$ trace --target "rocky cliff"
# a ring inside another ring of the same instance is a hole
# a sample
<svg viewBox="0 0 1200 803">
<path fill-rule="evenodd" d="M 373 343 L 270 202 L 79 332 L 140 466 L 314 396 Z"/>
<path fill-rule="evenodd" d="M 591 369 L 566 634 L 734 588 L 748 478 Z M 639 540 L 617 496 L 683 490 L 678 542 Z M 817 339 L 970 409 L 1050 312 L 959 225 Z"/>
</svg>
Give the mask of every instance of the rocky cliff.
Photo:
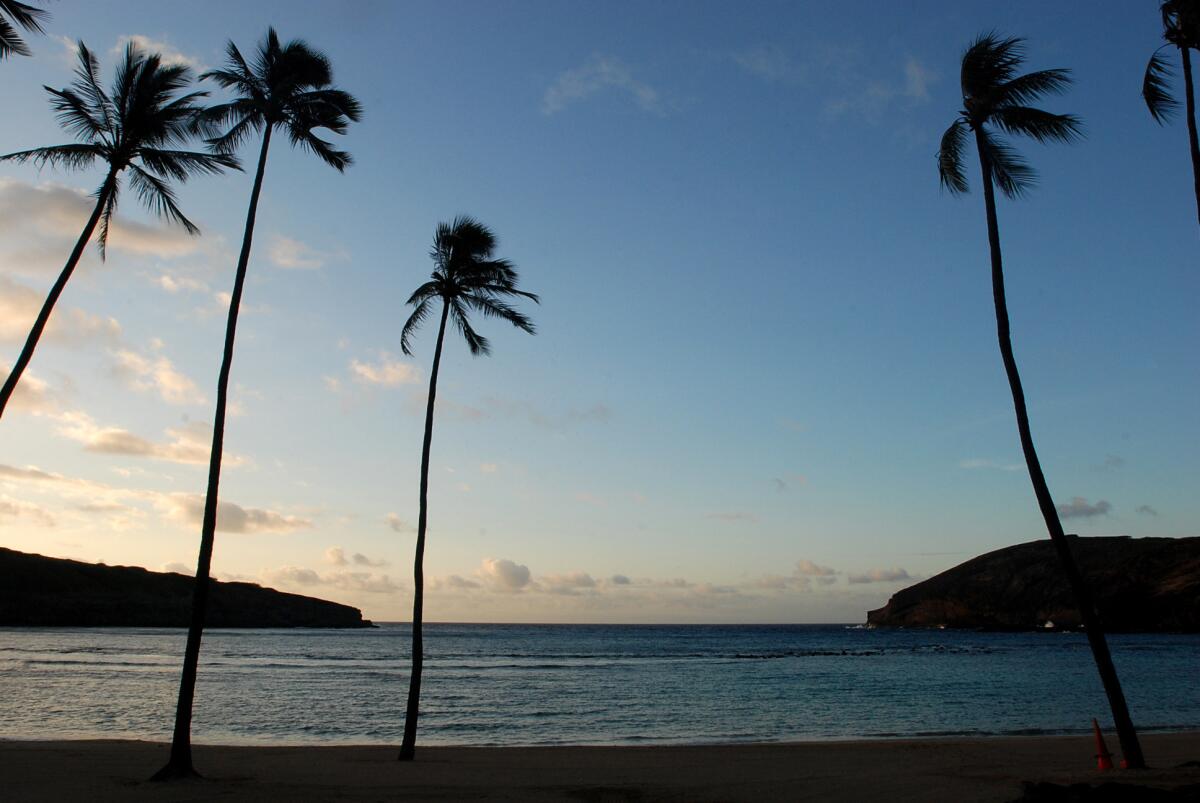
<svg viewBox="0 0 1200 803">
<path fill-rule="evenodd" d="M 151 572 L 141 568 L 99 565 L 41 556 L 0 548 L 0 626 L 79 626 L 188 627 L 194 578 L 180 574 Z M 359 628 L 372 626 L 356 608 L 310 597 L 286 593 L 248 583 L 211 581 L 206 627 L 245 628 Z"/>
<path fill-rule="evenodd" d="M 987 553 L 896 593 L 883 608 L 868 612 L 868 625 L 884 627 L 940 627 L 1015 630 L 1041 628 L 1048 622 L 1059 628 L 1079 627 L 1080 618 L 1053 544 L 1048 538 Z M 1112 632 L 1200 632 L 1200 538 L 1069 537 L 1072 551 L 1091 588 L 1103 625 Z"/>
</svg>

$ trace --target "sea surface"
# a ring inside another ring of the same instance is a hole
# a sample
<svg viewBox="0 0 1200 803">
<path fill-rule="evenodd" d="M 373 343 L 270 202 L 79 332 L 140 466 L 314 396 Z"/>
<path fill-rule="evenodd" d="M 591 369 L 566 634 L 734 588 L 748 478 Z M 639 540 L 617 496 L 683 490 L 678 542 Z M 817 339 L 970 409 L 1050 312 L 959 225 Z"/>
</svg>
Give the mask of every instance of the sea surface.
<svg viewBox="0 0 1200 803">
<path fill-rule="evenodd" d="M 601 626 L 428 624 L 419 741 L 425 744 L 498 745 L 687 743 L 1086 732 L 1093 718 L 1109 721 L 1107 705 L 1084 636 L 1071 633 L 1006 634 L 927 630 L 874 630 L 845 626 Z M 401 732 L 408 675 L 409 626 L 398 624 L 367 630 L 211 630 L 204 637 L 193 732 L 200 743 L 397 743 Z M 152 629 L 9 629 L 0 629 L 0 738 L 169 738 L 184 642 L 183 631 Z M 1200 729 L 1200 635 L 1122 635 L 1109 638 L 1135 721 L 1144 730 Z"/>
</svg>

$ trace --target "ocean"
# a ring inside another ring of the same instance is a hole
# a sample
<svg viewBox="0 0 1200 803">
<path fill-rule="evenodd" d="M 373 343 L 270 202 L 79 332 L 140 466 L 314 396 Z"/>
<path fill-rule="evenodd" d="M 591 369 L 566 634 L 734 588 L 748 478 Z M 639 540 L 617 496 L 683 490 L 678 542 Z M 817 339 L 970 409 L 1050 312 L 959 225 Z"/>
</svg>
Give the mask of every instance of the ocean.
<svg viewBox="0 0 1200 803">
<path fill-rule="evenodd" d="M 929 736 L 1087 732 L 1093 717 L 1110 721 L 1106 702 L 1084 637 L 1074 633 L 984 633 L 941 630 L 873 630 L 847 626 L 660 626 L 431 624 L 426 627 L 427 654 L 419 736 L 420 744 L 501 745 L 708 743 Z M 195 708 L 194 738 L 197 742 L 234 744 L 399 743 L 407 688 L 409 627 L 398 623 L 367 630 L 211 630 L 205 635 Z M 185 633 L 176 629 L 0 629 L 0 739 L 119 738 L 169 740 Z M 1143 730 L 1200 729 L 1200 635 L 1117 635 L 1109 639 L 1135 722 Z"/>
</svg>

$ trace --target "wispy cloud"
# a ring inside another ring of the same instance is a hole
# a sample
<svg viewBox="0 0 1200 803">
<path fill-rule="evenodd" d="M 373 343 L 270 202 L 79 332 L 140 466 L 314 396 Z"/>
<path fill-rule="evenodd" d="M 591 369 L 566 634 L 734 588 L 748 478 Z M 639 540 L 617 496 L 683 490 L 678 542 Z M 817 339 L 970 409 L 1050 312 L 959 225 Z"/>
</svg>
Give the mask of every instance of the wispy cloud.
<svg viewBox="0 0 1200 803">
<path fill-rule="evenodd" d="M 80 443 L 85 451 L 103 454 L 143 457 L 183 464 L 202 465 L 208 462 L 211 440 L 211 426 L 200 422 L 192 422 L 165 431 L 169 440 L 154 442 L 123 428 L 98 425 L 93 418 L 84 412 L 76 410 L 51 416 L 58 422 L 58 434 L 70 440 Z M 231 467 L 245 464 L 245 458 L 226 452 L 223 463 Z"/>
<path fill-rule="evenodd" d="M 1070 502 L 1059 504 L 1057 510 L 1060 517 L 1064 519 L 1081 518 L 1088 519 L 1108 515 L 1112 509 L 1112 505 L 1107 501 L 1102 499 L 1093 504 L 1089 503 L 1085 497 L 1074 497 Z"/>
<path fill-rule="evenodd" d="M 378 361 L 367 362 L 352 358 L 349 367 L 351 375 L 357 382 L 370 385 L 392 387 L 420 381 L 418 369 L 412 364 L 401 361 L 385 351 L 380 351 Z"/>
<path fill-rule="evenodd" d="M 129 348 L 119 349 L 113 353 L 113 373 L 130 387 L 141 392 L 153 391 L 165 402 L 178 405 L 203 404 L 206 400 L 194 381 L 177 369 L 170 359 L 162 353 L 163 344 L 157 340 L 151 343 L 152 355 L 148 356 Z"/>
<path fill-rule="evenodd" d="M 340 547 L 331 547 L 325 551 L 325 561 L 336 566 L 345 566 L 349 565 L 371 567 L 383 567 L 388 565 L 386 560 L 378 559 L 372 559 L 362 553 L 356 552 L 349 555 Z"/>
<path fill-rule="evenodd" d="M 752 513 L 743 511 L 719 511 L 705 514 L 705 518 L 727 522 L 734 522 L 757 523 L 758 520 L 756 515 Z"/>
<path fill-rule="evenodd" d="M 606 90 L 613 90 L 626 95 L 641 109 L 658 114 L 663 113 L 664 109 L 660 93 L 652 86 L 634 77 L 632 69 L 615 56 L 595 55 L 582 66 L 563 72 L 544 93 L 542 104 L 543 115 L 554 115 L 572 105 Z"/>
<path fill-rule="evenodd" d="M 1143 504 L 1138 506 L 1135 510 L 1138 514 L 1148 515 L 1154 517 L 1158 517 L 1159 513 L 1153 506 Z"/>
<path fill-rule="evenodd" d="M 271 533 L 282 534 L 310 528 L 313 524 L 309 519 L 267 509 L 247 508 L 232 502 L 218 500 L 216 529 L 225 532 L 252 534 Z M 168 514 L 192 525 L 199 525 L 202 521 L 205 502 L 204 496 L 197 494 L 171 494 L 168 503 Z"/>
<path fill-rule="evenodd" d="M 914 578 L 903 568 L 875 568 L 863 573 L 849 574 L 846 580 L 851 584 L 860 584 L 894 582 L 906 581 Z"/>
<path fill-rule="evenodd" d="M 56 308 L 48 323 L 44 335 L 45 341 L 75 347 L 99 344 L 113 344 L 119 340 L 122 329 L 117 320 L 111 317 L 91 314 L 77 308 Z M 45 300 L 45 294 L 0 275 L 0 342 L 11 344 L 24 342 Z"/>
<path fill-rule="evenodd" d="M 1023 470 L 1024 466 L 1020 464 L 1012 463 L 1004 463 L 990 459 L 980 458 L 970 458 L 959 461 L 959 467 L 964 469 L 971 470 L 987 469 L 1011 472 Z"/>
<path fill-rule="evenodd" d="M 801 63 L 783 48 L 777 45 L 769 44 L 756 46 L 732 54 L 733 61 L 747 73 L 769 81 L 802 82 L 808 77 L 809 68 Z"/>
<path fill-rule="evenodd" d="M 120 56 L 130 43 L 148 53 L 157 53 L 161 56 L 163 65 L 180 65 L 188 67 L 197 72 L 203 71 L 206 67 L 199 59 L 182 53 L 165 39 L 156 39 L 140 34 L 132 34 L 119 37 L 117 44 L 110 50 L 110 56 Z"/>
<path fill-rule="evenodd" d="M 301 241 L 276 234 L 269 249 L 269 256 L 273 264 L 281 268 L 307 270 L 317 269 L 332 261 L 343 261 L 349 258 L 344 250 L 319 250 Z"/>
</svg>

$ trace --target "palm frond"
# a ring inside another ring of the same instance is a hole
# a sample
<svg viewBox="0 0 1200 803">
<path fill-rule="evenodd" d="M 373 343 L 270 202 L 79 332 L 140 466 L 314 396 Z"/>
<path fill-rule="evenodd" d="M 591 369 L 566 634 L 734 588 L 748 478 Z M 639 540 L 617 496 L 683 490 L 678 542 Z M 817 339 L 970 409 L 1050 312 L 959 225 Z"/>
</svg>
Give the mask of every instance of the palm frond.
<svg viewBox="0 0 1200 803">
<path fill-rule="evenodd" d="M 961 87 L 965 98 L 983 98 L 1011 80 L 1016 69 L 1024 59 L 1024 40 L 1017 37 L 1002 37 L 993 30 L 977 37 L 963 54 L 961 72 Z"/>
<path fill-rule="evenodd" d="M 433 280 L 424 283 L 413 292 L 405 304 L 414 305 L 437 296 L 440 294 L 440 282 Z"/>
<path fill-rule="evenodd" d="M 1073 82 L 1070 69 L 1048 69 L 1025 74 L 1012 79 L 998 87 L 996 106 L 1025 105 L 1047 95 L 1064 93 Z"/>
<path fill-rule="evenodd" d="M 419 301 L 402 328 L 401 335 L 401 350 L 407 356 L 412 356 L 411 340 L 416 331 L 427 318 L 429 314 L 432 298 L 427 297 Z"/>
<path fill-rule="evenodd" d="M 227 169 L 242 170 L 239 160 L 232 154 L 210 153 L 142 148 L 138 153 L 140 160 L 150 171 L 161 176 L 169 176 L 182 182 L 196 174 L 218 174 Z"/>
<path fill-rule="evenodd" d="M 463 306 L 460 298 L 446 300 L 450 308 L 450 316 L 453 320 L 456 327 L 465 341 L 472 356 L 488 356 L 491 351 L 490 341 L 485 337 L 477 333 L 471 325 L 466 311 Z"/>
<path fill-rule="evenodd" d="M 963 194 L 969 190 L 964 163 L 964 152 L 968 127 L 965 121 L 960 118 L 953 122 L 943 134 L 940 148 L 937 155 L 939 178 L 942 187 L 954 194 Z"/>
<path fill-rule="evenodd" d="M 1077 116 L 1068 114 L 1055 114 L 1031 107 L 1023 106 L 1005 106 L 994 111 L 990 120 L 1007 133 L 1028 136 L 1042 143 L 1054 141 L 1068 144 L 1083 137 L 1081 122 Z"/>
<path fill-rule="evenodd" d="M 1179 105 L 1170 92 L 1167 80 L 1175 73 L 1160 54 L 1161 48 L 1151 56 L 1144 75 L 1142 94 L 1149 111 L 1155 121 L 1161 125 L 1168 121 L 1177 110 Z"/>
<path fill-rule="evenodd" d="M 97 241 L 98 250 L 102 261 L 106 259 L 107 242 L 110 228 L 110 224 L 116 209 L 120 188 L 119 183 L 114 176 L 112 180 L 111 188 L 105 201 L 99 224 L 99 231 Z M 103 184 L 94 195 L 98 197 L 104 188 Z"/>
<path fill-rule="evenodd" d="M 502 319 L 530 334 L 536 334 L 535 325 L 528 317 L 508 304 L 496 298 L 479 293 L 468 293 L 461 296 L 462 301 L 466 306 L 479 312 L 485 316 Z"/>
<path fill-rule="evenodd" d="M 0 161 L 12 161 L 16 163 L 34 162 L 39 167 L 49 164 L 53 166 L 61 166 L 72 170 L 85 168 L 92 165 L 96 160 L 106 158 L 103 148 L 97 145 L 72 143 L 62 145 L 48 146 L 7 154 L 0 157 Z"/>
<path fill-rule="evenodd" d="M 287 132 L 292 145 L 299 145 L 319 157 L 327 164 L 341 172 L 353 163 L 353 158 L 350 153 L 334 148 L 332 144 L 315 135 L 310 131 L 287 125 Z"/>
<path fill-rule="evenodd" d="M 104 130 L 110 134 L 114 133 L 117 113 L 109 96 L 100 85 L 98 76 L 99 68 L 98 60 L 81 39 L 76 44 L 78 63 L 75 71 L 76 77 L 73 84 L 77 91 L 82 93 L 88 106 L 103 123 Z"/>
<path fill-rule="evenodd" d="M 95 110 L 89 107 L 85 100 L 75 92 L 69 89 L 56 90 L 48 86 L 42 86 L 51 97 L 51 105 L 61 126 L 82 139 L 93 141 L 103 136 L 108 131 L 103 117 L 98 117 Z"/>
<path fill-rule="evenodd" d="M 1017 198 L 1036 185 L 1036 173 L 1019 155 L 1013 148 L 989 132 L 984 131 L 982 138 L 983 142 L 982 147 L 985 161 L 996 184 L 1008 198 Z"/>
<path fill-rule="evenodd" d="M 13 55 L 31 56 L 31 52 L 17 30 L 17 26 L 30 33 L 45 34 L 43 26 L 49 17 L 49 12 L 15 0 L 0 0 L 0 60 Z"/>
<path fill-rule="evenodd" d="M 138 195 L 140 200 L 157 215 L 178 223 L 191 235 L 198 235 L 200 231 L 182 212 L 179 208 L 173 191 L 165 181 L 136 165 L 131 164 L 129 168 L 130 172 L 130 183 Z"/>
</svg>

